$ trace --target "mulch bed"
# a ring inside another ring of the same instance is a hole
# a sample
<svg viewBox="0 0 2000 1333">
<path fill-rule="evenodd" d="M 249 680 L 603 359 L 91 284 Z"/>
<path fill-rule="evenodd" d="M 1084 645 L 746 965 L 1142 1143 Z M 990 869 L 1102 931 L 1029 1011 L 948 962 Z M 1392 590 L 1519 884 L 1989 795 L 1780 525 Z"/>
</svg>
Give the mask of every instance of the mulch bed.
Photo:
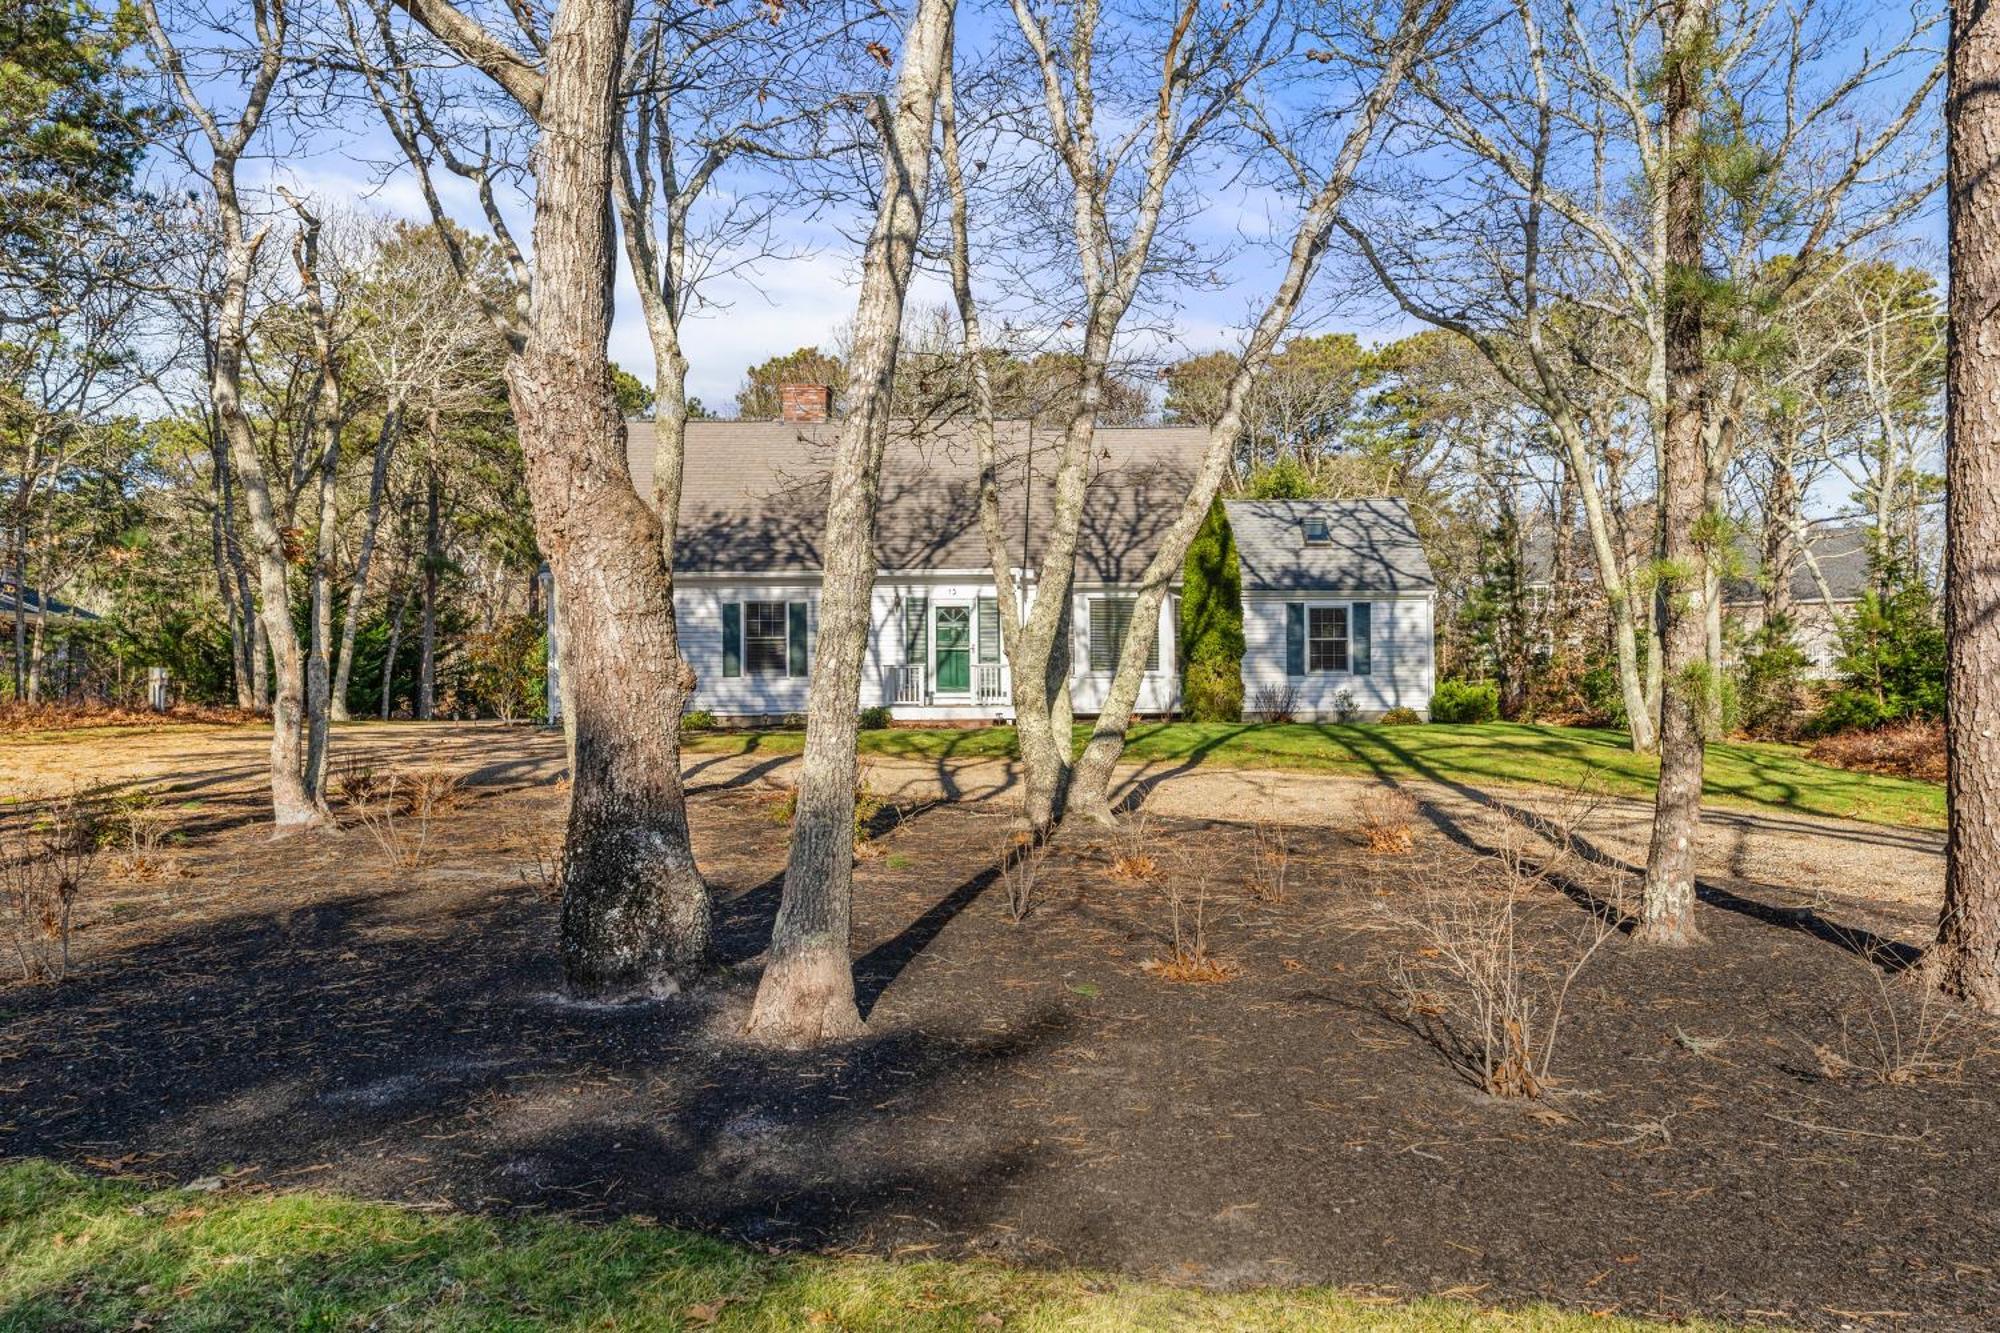
<svg viewBox="0 0 2000 1333">
<path fill-rule="evenodd" d="M 79 974 L 59 988 L 0 988 L 0 1149 L 170 1182 L 222 1174 L 232 1188 L 324 1188 L 454 1207 L 651 1216 L 773 1246 L 1091 1266 L 1202 1284 L 1328 1282 L 1497 1302 L 1541 1298 L 1580 1308 L 1902 1328 L 2000 1327 L 2000 1079 L 1986 1028 L 1968 1022 L 1926 1052 L 1941 1067 L 1905 1083 L 1871 1074 L 1885 1017 L 1920 1017 L 1892 937 L 1921 938 L 1928 924 L 1912 915 L 1831 922 L 1776 890 L 1711 892 L 1702 949 L 1668 955 L 1607 941 L 1571 991 L 1546 1102 L 1489 1098 L 1440 1056 L 1395 969 L 1435 962 L 1405 923 L 1425 894 L 1492 876 L 1495 830 L 1419 823 L 1414 854 L 1376 855 L 1346 832 L 1290 830 L 1288 892 L 1274 902 L 1248 824 L 1152 821 L 1143 848 L 1117 833 L 1066 837 L 1042 864 L 1035 911 L 1013 923 L 996 864 L 1012 833 L 1007 811 L 945 804 L 880 821 L 858 871 L 857 974 L 871 1033 L 859 1043 L 795 1055 L 739 1041 L 784 863 L 776 794 L 750 783 L 697 793 L 698 847 L 722 904 L 725 971 L 694 997 L 625 1007 L 564 1001 L 551 955 L 554 915 L 534 868 L 562 806 L 545 765 L 470 790 L 420 870 L 397 870 L 362 828 L 273 844 L 253 800 L 207 802 L 172 858 L 115 872 L 79 941 Z M 1520 929 L 1524 947 L 1556 963 L 1612 881 L 1586 863 L 1532 889 Z M 1169 950 L 1178 895 L 1184 939 L 1196 913 L 1229 980 L 1178 985 L 1147 966 Z"/>
</svg>

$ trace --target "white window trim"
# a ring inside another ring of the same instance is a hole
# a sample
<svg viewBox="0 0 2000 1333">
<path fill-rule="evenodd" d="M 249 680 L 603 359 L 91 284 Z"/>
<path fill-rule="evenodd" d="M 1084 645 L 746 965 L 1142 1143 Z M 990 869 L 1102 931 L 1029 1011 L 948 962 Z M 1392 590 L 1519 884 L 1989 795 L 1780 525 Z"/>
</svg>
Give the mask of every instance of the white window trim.
<svg viewBox="0 0 2000 1333">
<path fill-rule="evenodd" d="M 766 596 L 762 597 L 733 597 L 720 599 L 723 604 L 733 604 L 737 607 L 738 651 L 739 674 L 727 678 L 733 680 L 809 679 L 816 638 L 814 609 L 810 599 Z M 784 632 L 782 639 L 785 669 L 778 672 L 754 670 L 750 662 L 750 643 L 748 606 L 753 603 L 764 605 L 779 605 L 785 607 Z M 790 639 L 791 609 L 795 605 L 803 608 L 806 622 L 805 672 L 791 671 Z"/>
<path fill-rule="evenodd" d="M 1113 657 L 1113 666 L 1106 671 L 1091 667 L 1091 606 L 1098 601 L 1127 601 L 1136 604 L 1139 595 L 1113 592 L 1084 594 L 1085 610 L 1082 627 L 1083 646 L 1081 675 L 1109 680 L 1116 676 L 1116 653 Z M 1167 675 L 1169 656 L 1166 645 L 1162 642 L 1161 627 L 1156 616 L 1153 655 L 1159 665 L 1142 669 L 1142 677 L 1149 679 Z"/>
<path fill-rule="evenodd" d="M 1389 604 L 1373 599 L 1306 599 L 1301 602 L 1305 609 L 1304 675 L 1293 679 L 1334 678 L 1357 680 L 1373 680 L 1376 674 L 1374 669 L 1380 637 L 1377 631 L 1377 608 Z M 1347 613 L 1347 667 L 1341 670 L 1313 668 L 1311 664 L 1312 637 L 1311 632 L 1312 611 L 1316 609 L 1344 609 Z M 1357 605 L 1369 605 L 1369 649 L 1370 669 L 1366 674 L 1353 671 L 1353 608 Z M 1282 649 L 1284 628 L 1281 620 L 1280 629 L 1280 643 Z"/>
</svg>

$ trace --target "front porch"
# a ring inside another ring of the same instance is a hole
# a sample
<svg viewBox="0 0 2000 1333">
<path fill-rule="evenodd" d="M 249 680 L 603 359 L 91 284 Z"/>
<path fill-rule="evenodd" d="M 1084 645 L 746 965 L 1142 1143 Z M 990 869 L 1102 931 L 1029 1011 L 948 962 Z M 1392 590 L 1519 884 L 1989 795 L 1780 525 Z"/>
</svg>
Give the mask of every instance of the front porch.
<svg viewBox="0 0 2000 1333">
<path fill-rule="evenodd" d="M 1012 720 L 1011 683 L 1004 663 L 971 663 L 960 677 L 951 658 L 945 658 L 942 675 L 931 663 L 908 663 L 891 668 L 891 688 L 888 692 L 893 717 L 900 721 Z"/>
</svg>

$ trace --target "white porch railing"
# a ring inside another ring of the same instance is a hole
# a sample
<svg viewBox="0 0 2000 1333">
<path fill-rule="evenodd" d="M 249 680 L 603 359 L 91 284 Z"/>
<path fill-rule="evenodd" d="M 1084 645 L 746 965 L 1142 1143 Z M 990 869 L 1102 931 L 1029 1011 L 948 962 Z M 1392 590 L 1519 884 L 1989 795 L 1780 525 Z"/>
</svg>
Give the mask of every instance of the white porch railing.
<svg viewBox="0 0 2000 1333">
<path fill-rule="evenodd" d="M 906 664 L 897 668 L 897 687 L 896 702 L 901 705 L 922 705 L 928 702 L 925 680 L 925 670 L 923 664 Z"/>
<path fill-rule="evenodd" d="M 1010 696 L 1005 684 L 1002 665 L 997 664 L 978 664 L 975 669 L 976 698 L 981 705 L 1004 702 Z"/>
</svg>

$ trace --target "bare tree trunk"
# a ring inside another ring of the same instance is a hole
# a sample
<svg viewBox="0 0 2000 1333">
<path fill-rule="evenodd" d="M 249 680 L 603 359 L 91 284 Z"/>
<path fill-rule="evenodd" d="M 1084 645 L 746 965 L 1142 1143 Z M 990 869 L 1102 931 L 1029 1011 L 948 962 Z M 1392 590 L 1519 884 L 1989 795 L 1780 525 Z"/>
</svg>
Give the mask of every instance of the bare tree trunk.
<svg viewBox="0 0 2000 1333">
<path fill-rule="evenodd" d="M 293 249 L 305 308 L 310 318 L 319 368 L 318 389 L 312 410 L 319 437 L 317 540 L 309 587 L 309 654 L 306 666 L 306 749 L 303 774 L 308 797 L 323 808 L 330 736 L 332 593 L 337 543 L 337 472 L 343 424 L 340 369 L 331 316 L 324 301 L 317 266 L 320 220 L 294 198 L 293 205 L 303 226 Z"/>
<path fill-rule="evenodd" d="M 39 702 L 42 691 L 47 615 L 46 598 L 49 594 L 45 588 L 38 592 L 36 608 L 29 638 L 26 698 L 29 703 Z"/>
<path fill-rule="evenodd" d="M 632 487 L 607 348 L 615 280 L 611 195 L 621 69 L 631 16 L 631 0 L 562 0 L 553 14 L 543 71 L 537 71 L 446 0 L 396 0 L 418 21 L 522 104 L 538 123 L 532 288 L 527 324 L 489 303 L 512 346 L 508 377 L 537 532 L 560 604 L 566 708 L 575 728 L 570 810 L 564 852 L 560 942 L 567 985 L 583 994 L 665 992 L 689 983 L 709 964 L 712 907 L 692 854 L 679 761 L 680 717 L 696 679 L 678 648 L 669 572 L 663 560 L 660 518 Z"/>
<path fill-rule="evenodd" d="M 1763 582 L 1762 595 L 1765 624 L 1782 618 L 1790 622 L 1796 611 L 1790 579 L 1801 552 L 1797 536 L 1800 504 L 1796 479 L 1792 467 L 1792 450 L 1787 441 L 1774 451 L 1771 480 L 1765 496 L 1761 556 Z M 1793 428 L 1787 423 L 1777 427 L 1789 435 Z"/>
<path fill-rule="evenodd" d="M 219 601 L 224 611 L 231 642 L 231 659 L 237 709 L 247 711 L 254 706 L 253 679 L 255 665 L 247 622 L 249 610 L 237 599 L 229 529 L 232 520 L 226 454 L 218 432 L 211 441 L 211 485 L 214 495 L 211 511 L 211 556 L 216 577 Z"/>
<path fill-rule="evenodd" d="M 208 177 L 215 195 L 224 244 L 224 277 L 217 309 L 217 338 L 210 378 L 210 398 L 246 498 L 257 568 L 259 621 L 275 667 L 270 770 L 274 824 L 280 833 L 322 822 L 326 811 L 306 782 L 304 745 L 304 683 L 300 647 L 289 604 L 289 556 L 272 502 L 252 427 L 242 404 L 242 381 L 247 348 L 246 326 L 249 291 L 264 233 L 245 234 L 236 177 L 237 162 L 256 134 L 271 92 L 289 59 L 287 9 L 261 0 L 254 7 L 259 50 L 235 123 L 226 130 L 200 98 L 151 0 L 141 5 L 151 43 L 179 98 L 212 149 Z"/>
<path fill-rule="evenodd" d="M 385 652 L 380 699 L 380 719 L 387 720 L 392 712 L 394 672 L 405 622 L 416 591 L 415 585 L 411 584 L 397 603 Z"/>
<path fill-rule="evenodd" d="M 2000 1013 L 2000 711 L 2000 562 L 2000 438 L 2000 331 L 1992 314 L 2000 300 L 2000 14 L 1981 0 L 1952 0 L 1947 106 L 1949 257 L 1946 555 L 1948 844 L 1945 898 L 1933 955 L 1939 984 L 1990 1013 Z"/>
<path fill-rule="evenodd" d="M 630 13 L 630 0 L 565 0 L 555 12 L 539 115 L 533 318 L 524 346 L 508 368 L 538 532 L 562 598 L 566 677 L 575 706 L 577 742 L 563 880 L 560 942 L 570 987 L 584 993 L 678 989 L 707 967 L 711 944 L 711 906 L 691 850 L 679 763 L 679 717 L 695 681 L 678 649 L 669 581 L 661 555 L 659 519 L 631 488 L 625 457 L 625 435 L 606 352 L 615 274 L 610 199 L 619 70 Z"/>
<path fill-rule="evenodd" d="M 1662 514 L 1664 561 L 1658 588 L 1663 650 L 1659 781 L 1637 939 L 1655 945 L 1686 946 L 1701 939 L 1693 918 L 1695 895 L 1695 838 L 1700 822 L 1707 701 L 1720 684 L 1710 676 L 1706 656 L 1706 629 L 1708 458 L 1703 431 L 1708 389 L 1699 278 L 1703 264 L 1702 166 L 1697 151 L 1701 129 L 1700 101 L 1710 0 L 1675 0 L 1665 37 L 1664 114 L 1672 154 L 1667 173 L 1667 283 L 1666 342 L 1668 390 L 1663 436 Z"/>
<path fill-rule="evenodd" d="M 376 545 L 389 465 L 400 429 L 402 406 L 400 400 L 392 398 L 386 407 L 374 454 L 369 493 L 355 565 L 346 600 L 332 692 L 332 718 L 338 722 L 350 718 L 347 700 L 354 651 L 372 556 Z"/>
<path fill-rule="evenodd" d="M 894 107 L 881 110 L 884 179 L 876 220 L 866 249 L 848 370 L 847 404 L 830 481 L 825 528 L 819 640 L 809 686 L 806 738 L 784 888 L 767 962 L 748 1026 L 752 1035 L 781 1044 L 800 1045 L 856 1034 L 862 1027 L 853 991 L 850 938 L 858 703 L 876 565 L 874 536 L 882 455 L 885 449 L 905 296 L 920 234 L 930 163 L 933 122 L 952 35 L 954 0 L 919 0 L 905 39 Z"/>
<path fill-rule="evenodd" d="M 422 571 L 421 628 L 420 636 L 421 650 L 419 677 L 414 713 L 418 720 L 433 721 L 436 701 L 435 687 L 439 567 L 442 559 L 440 531 L 441 478 L 434 464 L 427 474 L 425 544 Z"/>
<path fill-rule="evenodd" d="M 14 524 L 13 566 L 12 571 L 15 585 L 12 623 L 13 641 L 13 698 L 17 703 L 27 699 L 27 599 L 26 529 L 24 520 Z"/>
<path fill-rule="evenodd" d="M 1110 688 L 1071 779 L 1070 804 L 1075 811 L 1099 822 L 1112 822 L 1111 787 L 1142 683 L 1148 655 L 1172 581 L 1181 573 L 1188 548 L 1205 519 L 1228 469 L 1243 428 L 1249 396 L 1297 311 L 1329 241 L 1349 185 L 1410 66 L 1452 9 L 1448 2 L 1406 7 L 1384 63 L 1323 181 L 1302 217 L 1290 246 L 1287 265 L 1225 390 L 1222 411 L 1212 424 L 1195 479 L 1141 574 L 1130 624 Z"/>
</svg>

